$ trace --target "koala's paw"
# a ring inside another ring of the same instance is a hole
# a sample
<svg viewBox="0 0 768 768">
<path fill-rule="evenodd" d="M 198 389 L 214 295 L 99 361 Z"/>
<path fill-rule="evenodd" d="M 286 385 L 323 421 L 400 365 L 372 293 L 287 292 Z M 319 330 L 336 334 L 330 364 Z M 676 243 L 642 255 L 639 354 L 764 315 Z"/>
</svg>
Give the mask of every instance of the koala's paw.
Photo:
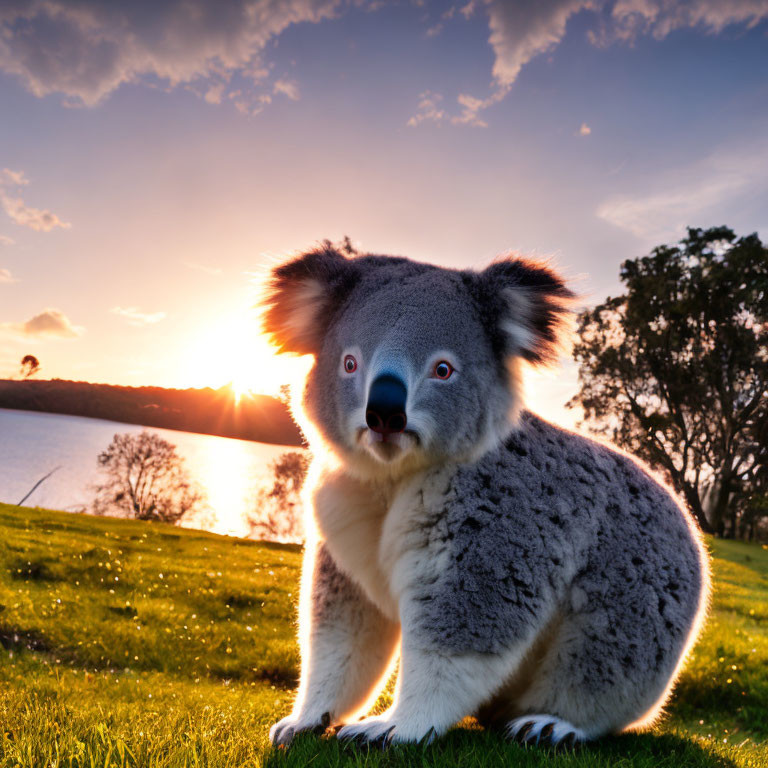
<svg viewBox="0 0 768 768">
<path fill-rule="evenodd" d="M 408 720 L 399 721 L 396 716 L 386 713 L 379 716 L 365 718 L 359 722 L 345 726 L 337 732 L 337 737 L 342 741 L 368 745 L 381 748 L 385 748 L 394 743 L 420 743 L 425 745 L 431 743 L 437 735 L 435 728 L 425 723 Z"/>
<path fill-rule="evenodd" d="M 269 737 L 271 743 L 276 746 L 288 746 L 296 735 L 303 732 L 312 732 L 321 735 L 330 725 L 330 714 L 326 712 L 318 718 L 292 714 L 282 719 L 270 728 Z"/>
<path fill-rule="evenodd" d="M 525 744 L 536 744 L 558 746 L 570 748 L 588 740 L 586 733 L 570 723 L 555 716 L 543 715 L 528 715 L 516 718 L 507 725 L 506 732 L 510 738 Z"/>
</svg>

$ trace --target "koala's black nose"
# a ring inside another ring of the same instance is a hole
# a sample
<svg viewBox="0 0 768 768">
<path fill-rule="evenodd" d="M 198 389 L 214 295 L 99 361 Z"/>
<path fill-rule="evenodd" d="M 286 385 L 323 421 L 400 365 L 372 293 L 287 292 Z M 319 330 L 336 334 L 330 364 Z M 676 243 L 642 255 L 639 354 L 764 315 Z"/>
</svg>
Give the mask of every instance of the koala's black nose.
<svg viewBox="0 0 768 768">
<path fill-rule="evenodd" d="M 406 406 L 407 390 L 405 384 L 398 378 L 390 374 L 383 374 L 374 380 L 370 389 L 366 412 L 366 422 L 369 428 L 378 433 L 387 434 L 398 433 L 404 431 L 407 422 L 405 410 Z"/>
</svg>

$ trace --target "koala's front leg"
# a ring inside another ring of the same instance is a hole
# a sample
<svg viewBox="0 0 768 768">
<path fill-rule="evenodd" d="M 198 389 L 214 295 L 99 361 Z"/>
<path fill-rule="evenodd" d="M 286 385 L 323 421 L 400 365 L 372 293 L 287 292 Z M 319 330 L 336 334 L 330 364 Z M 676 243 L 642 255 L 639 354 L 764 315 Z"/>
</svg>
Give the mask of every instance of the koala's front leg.
<svg viewBox="0 0 768 768">
<path fill-rule="evenodd" d="M 270 729 L 270 741 L 275 744 L 288 744 L 296 733 L 312 730 L 320 731 L 343 720 L 360 710 L 377 690 L 392 658 L 399 638 L 399 625 L 386 618 L 368 599 L 360 588 L 338 569 L 323 545 L 308 544 L 304 567 L 299 620 L 301 663 L 300 684 L 293 711 Z"/>
<path fill-rule="evenodd" d="M 391 742 L 428 742 L 444 733 L 452 726 L 465 717 L 474 714 L 483 703 L 488 700 L 519 663 L 527 647 L 520 646 L 503 654 L 486 654 L 480 653 L 454 654 L 424 646 L 404 622 L 399 674 L 394 704 L 386 713 L 343 727 L 338 734 L 339 739 L 375 742 L 383 746 Z"/>
</svg>

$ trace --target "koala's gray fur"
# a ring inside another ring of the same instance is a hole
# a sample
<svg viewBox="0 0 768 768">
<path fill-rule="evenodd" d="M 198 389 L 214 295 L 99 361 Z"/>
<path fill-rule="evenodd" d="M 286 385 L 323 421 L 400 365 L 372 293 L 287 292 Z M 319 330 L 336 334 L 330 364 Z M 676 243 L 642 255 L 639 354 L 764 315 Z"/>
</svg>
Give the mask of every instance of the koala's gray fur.
<svg viewBox="0 0 768 768">
<path fill-rule="evenodd" d="M 281 347 L 316 357 L 296 414 L 315 454 L 306 497 L 311 513 L 301 609 L 302 681 L 293 713 L 272 729 L 272 740 L 286 744 L 295 732 L 344 721 L 378 691 L 402 633 L 398 696 L 387 714 L 342 728 L 340 737 L 410 741 L 443 731 L 468 714 L 505 726 L 511 736 L 586 739 L 652 720 L 664 703 L 686 651 L 696 637 L 707 603 L 708 565 L 695 525 L 670 492 L 636 461 L 610 447 L 552 425 L 521 409 L 516 362 L 552 359 L 570 291 L 553 271 L 536 263 L 506 258 L 481 272 L 450 270 L 393 257 L 365 256 L 349 259 L 326 246 L 276 268 L 265 319 L 266 328 Z M 403 385 L 405 431 L 384 434 L 366 424 L 374 384 L 388 377 Z M 443 381 L 435 374 L 437 361 L 449 361 L 453 372 Z"/>
<path fill-rule="evenodd" d="M 591 641 L 600 643 L 601 670 L 590 669 L 590 682 L 598 688 L 624 676 L 654 672 L 668 659 L 676 663 L 675 649 L 682 646 L 695 616 L 702 584 L 697 545 L 691 539 L 690 528 L 671 497 L 630 459 L 598 443 L 580 439 L 524 411 L 518 427 L 503 444 L 472 465 L 459 468 L 445 484 L 441 508 L 425 515 L 423 537 L 437 541 L 449 552 L 450 564 L 435 583 L 420 585 L 414 596 L 422 605 L 418 620 L 419 630 L 435 648 L 460 652 L 499 653 L 554 601 L 560 605 L 564 621 L 578 621 L 583 614 L 606 634 Z M 570 674 L 584 677 L 583 660 L 573 653 Z"/>
</svg>

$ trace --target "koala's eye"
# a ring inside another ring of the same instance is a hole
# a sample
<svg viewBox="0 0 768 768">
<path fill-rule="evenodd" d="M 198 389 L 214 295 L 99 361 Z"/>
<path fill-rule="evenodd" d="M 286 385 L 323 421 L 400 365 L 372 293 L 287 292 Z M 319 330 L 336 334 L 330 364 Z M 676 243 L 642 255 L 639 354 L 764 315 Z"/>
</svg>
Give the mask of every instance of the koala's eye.
<svg viewBox="0 0 768 768">
<path fill-rule="evenodd" d="M 344 370 L 348 373 L 354 372 L 357 368 L 357 362 L 354 356 L 350 355 L 346 355 L 344 359 Z"/>
<path fill-rule="evenodd" d="M 450 378 L 455 369 L 446 361 L 440 361 L 435 364 L 433 371 L 433 377 L 444 380 Z"/>
</svg>

